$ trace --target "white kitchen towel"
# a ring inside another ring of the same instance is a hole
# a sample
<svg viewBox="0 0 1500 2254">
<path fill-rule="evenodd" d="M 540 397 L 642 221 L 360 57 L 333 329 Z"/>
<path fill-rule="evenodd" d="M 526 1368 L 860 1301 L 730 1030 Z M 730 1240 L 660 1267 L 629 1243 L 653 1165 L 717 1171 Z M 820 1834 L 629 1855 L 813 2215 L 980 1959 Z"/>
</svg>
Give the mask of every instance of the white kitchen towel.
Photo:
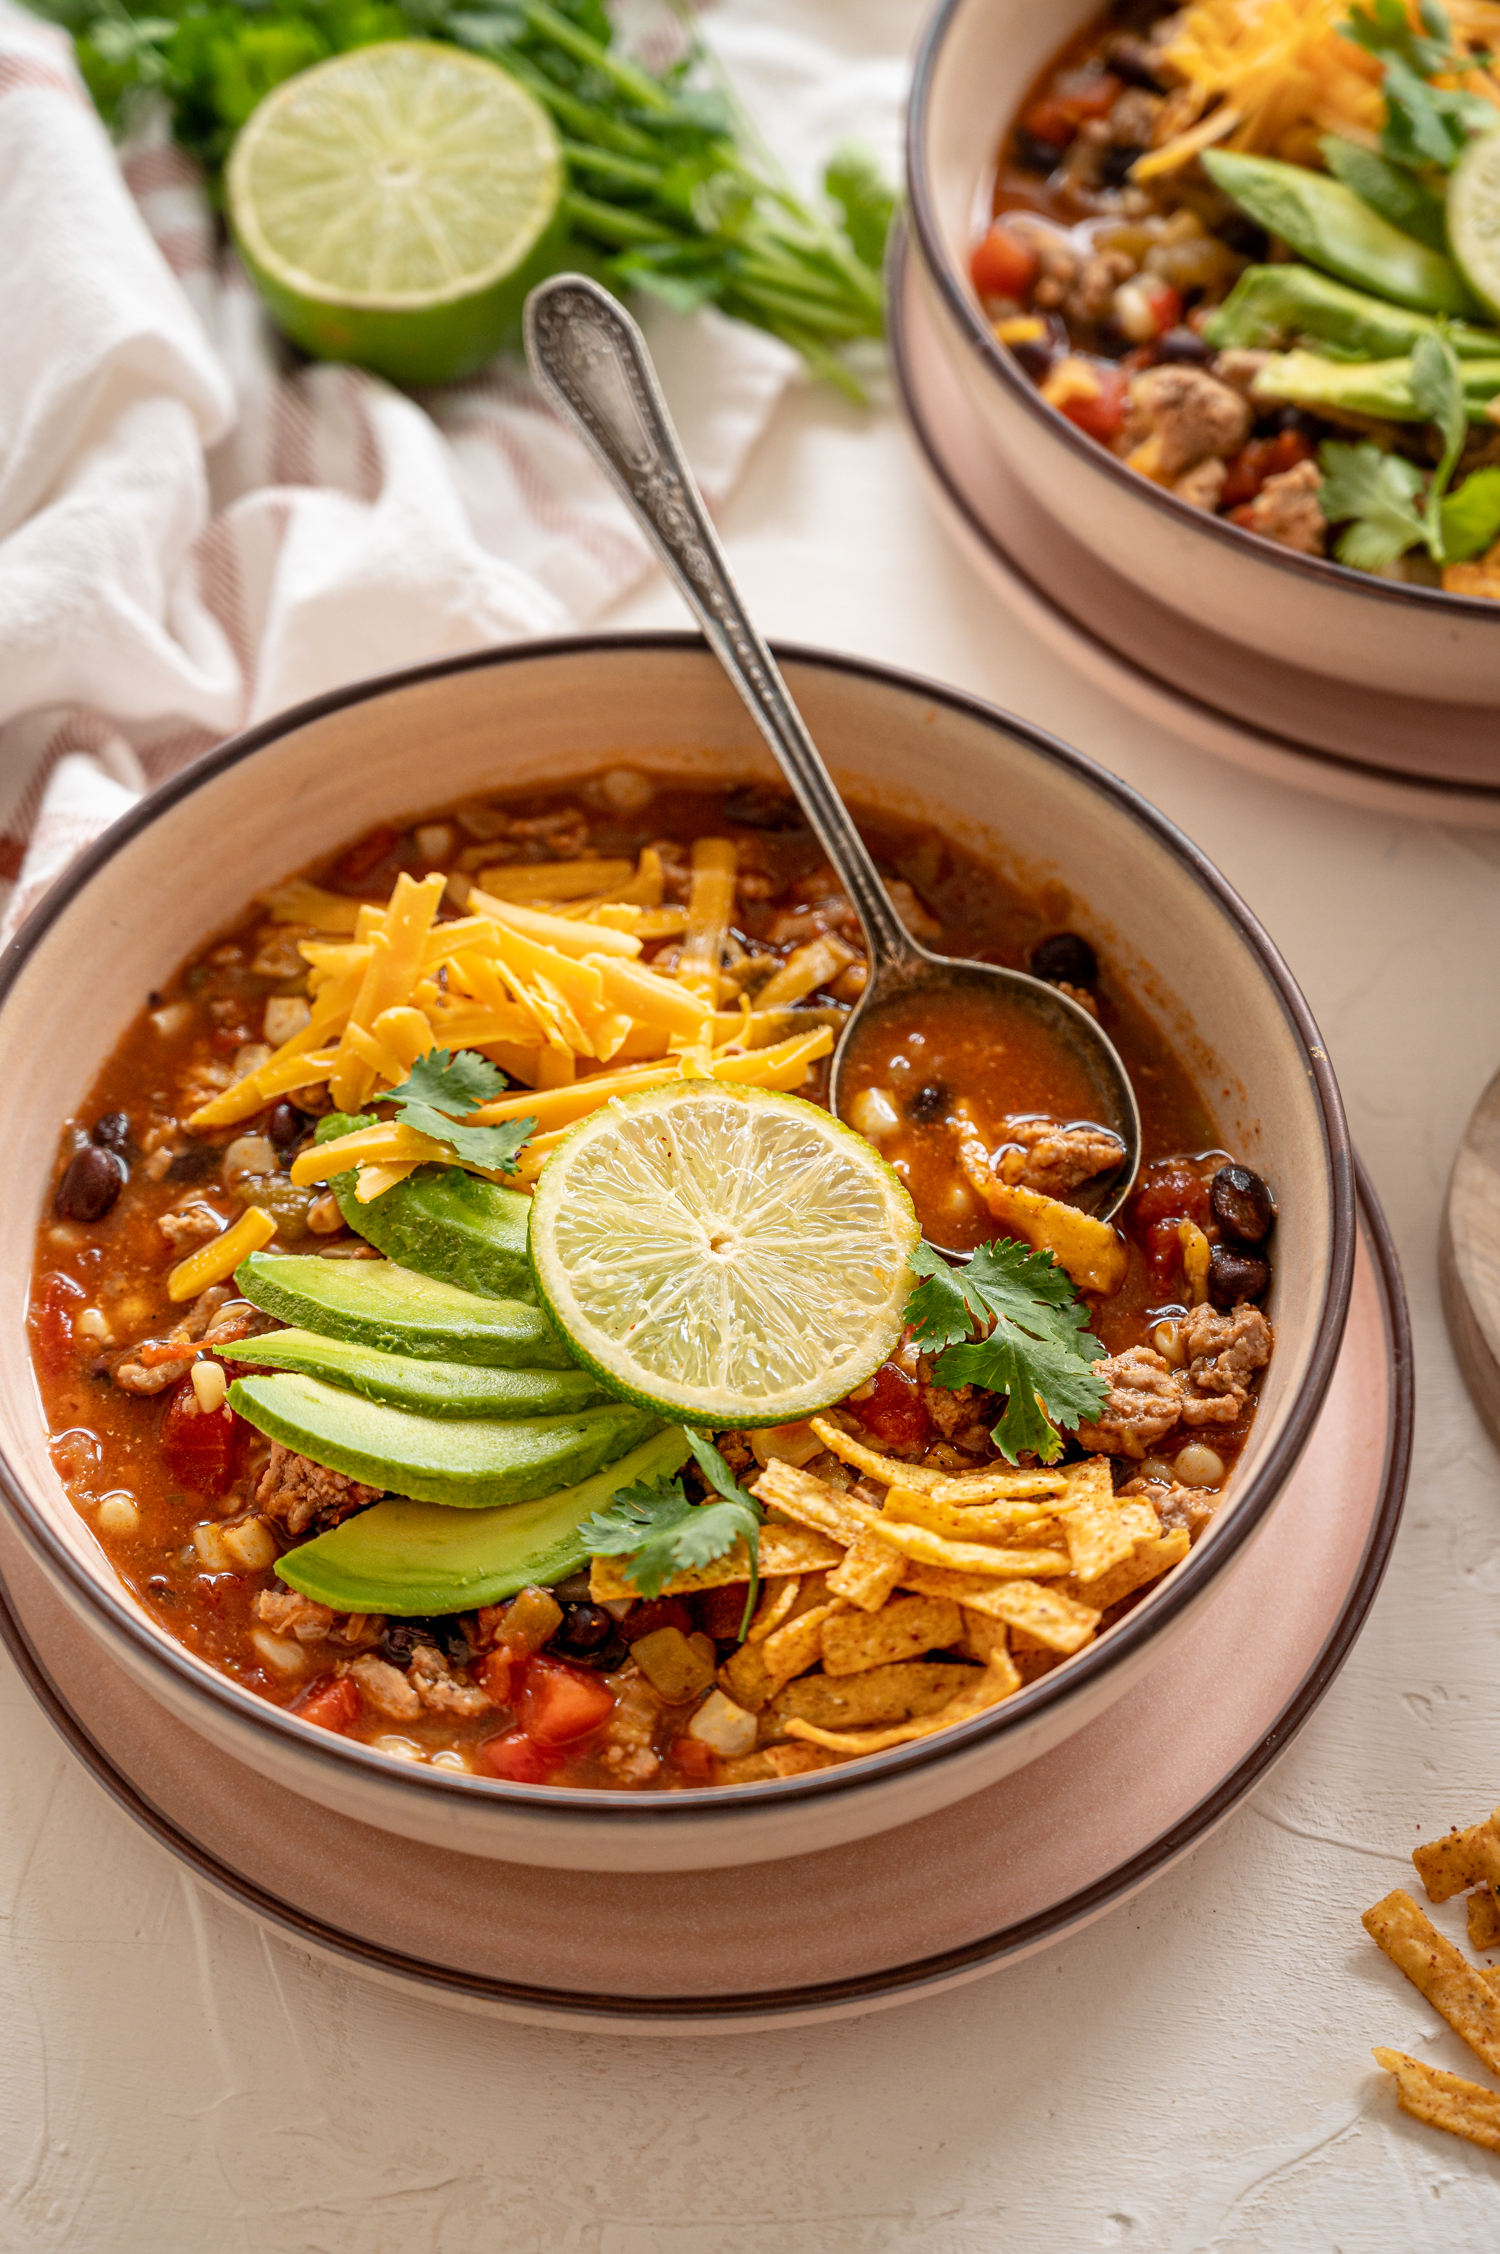
<svg viewBox="0 0 1500 2254">
<path fill-rule="evenodd" d="M 470 381 L 413 397 L 351 367 L 297 365 L 273 333 L 234 256 L 221 249 L 197 171 L 157 125 L 116 156 L 93 111 L 62 33 L 0 0 L 0 894 L 11 930 L 81 844 L 116 817 L 125 800 L 236 728 L 358 676 L 584 623 L 624 592 L 649 563 L 645 544 L 576 441 L 541 403 L 518 359 L 503 357 Z M 644 323 L 688 452 L 711 503 L 726 495 L 798 362 L 777 340 L 708 311 L 688 318 L 652 305 Z"/>
</svg>

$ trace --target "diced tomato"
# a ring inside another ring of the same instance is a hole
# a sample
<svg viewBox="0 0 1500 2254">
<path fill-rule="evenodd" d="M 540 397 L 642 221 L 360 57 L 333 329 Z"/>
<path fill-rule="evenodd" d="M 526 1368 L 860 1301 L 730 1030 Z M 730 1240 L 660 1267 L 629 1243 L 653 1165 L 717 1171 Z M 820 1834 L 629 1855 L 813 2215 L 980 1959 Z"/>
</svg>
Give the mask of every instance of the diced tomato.
<svg viewBox="0 0 1500 2254">
<path fill-rule="evenodd" d="M 1182 1249 L 1179 1234 L 1179 1221 L 1169 1219 L 1153 1223 L 1145 1230 L 1145 1248 L 1148 1267 L 1154 1284 L 1163 1297 L 1169 1295 L 1181 1273 Z"/>
<path fill-rule="evenodd" d="M 357 1686 L 351 1679 L 324 1678 L 314 1685 L 294 1709 L 303 1720 L 337 1733 L 346 1732 L 358 1717 L 360 1704 Z"/>
<path fill-rule="evenodd" d="M 1090 364 L 1095 381 L 1091 390 L 1078 386 L 1067 388 L 1054 401 L 1064 415 L 1095 440 L 1107 444 L 1119 435 L 1125 424 L 1128 405 L 1128 378 L 1118 366 L 1103 361 Z"/>
<path fill-rule="evenodd" d="M 172 1477 L 207 1497 L 222 1495 L 231 1484 L 243 1423 L 227 1405 L 205 1414 L 200 1407 L 189 1376 L 182 1378 L 169 1396 L 161 1431 L 162 1460 Z"/>
<path fill-rule="evenodd" d="M 984 297 L 1002 297 L 1024 302 L 1035 279 L 1038 263 L 1036 253 L 1018 232 L 997 221 L 976 248 L 971 258 L 971 272 L 976 290 Z"/>
<path fill-rule="evenodd" d="M 633 1604 L 621 1621 L 621 1632 L 625 1643 L 631 1644 L 663 1628 L 674 1627 L 687 1636 L 694 1631 L 696 1624 L 691 1608 L 679 1598 L 666 1597 L 641 1601 Z"/>
<path fill-rule="evenodd" d="M 334 865 L 332 880 L 336 886 L 355 888 L 363 885 L 398 843 L 398 833 L 391 827 L 380 827 L 370 831 L 347 850 Z"/>
<path fill-rule="evenodd" d="M 480 1764 L 493 1776 L 521 1784 L 541 1784 L 546 1782 L 566 1756 L 559 1747 L 538 1743 L 522 1729 L 514 1729 L 480 1744 L 477 1755 Z"/>
<path fill-rule="evenodd" d="M 1246 505 L 1257 496 L 1267 479 L 1314 457 L 1314 446 L 1303 431 L 1293 429 L 1277 433 L 1272 437 L 1251 440 L 1228 464 L 1226 479 L 1220 498 L 1220 506 L 1227 509 Z"/>
<path fill-rule="evenodd" d="M 1021 118 L 1022 130 L 1038 141 L 1064 148 L 1074 139 L 1083 120 L 1108 114 L 1122 90 L 1123 82 L 1112 75 L 1085 71 L 1060 73 L 1050 93 L 1033 105 Z"/>
<path fill-rule="evenodd" d="M 717 1757 L 711 1747 L 701 1741 L 688 1736 L 683 1736 L 674 1741 L 668 1751 L 667 1758 L 672 1767 L 691 1782 L 707 1784 L 713 1781 Z"/>
<path fill-rule="evenodd" d="M 497 1706 L 510 1705 L 521 1681 L 527 1655 L 516 1654 L 506 1647 L 500 1647 L 488 1654 L 477 1668 L 478 1680 Z"/>
<path fill-rule="evenodd" d="M 541 1656 L 531 1661 L 516 1704 L 519 1717 L 527 1735 L 546 1747 L 568 1744 L 602 1726 L 614 1708 L 614 1693 L 599 1675 L 573 1667 L 561 1661 Z"/>
<path fill-rule="evenodd" d="M 1156 1220 L 1188 1218 L 1203 1224 L 1209 1212 L 1207 1188 L 1198 1172 L 1185 1165 L 1168 1161 L 1149 1166 L 1144 1170 L 1132 1203 L 1133 1216 L 1139 1223 L 1148 1224 Z"/>
<path fill-rule="evenodd" d="M 54 1272 L 44 1278 L 34 1306 L 33 1325 L 37 1358 L 44 1376 L 54 1382 L 64 1377 L 72 1366 L 74 1351 L 73 1319 L 84 1298 L 81 1287 L 64 1275 Z"/>
<path fill-rule="evenodd" d="M 923 1449 L 930 1435 L 930 1419 L 916 1382 L 895 1364 L 887 1360 L 876 1372 L 869 1393 L 849 1400 L 846 1404 L 883 1447 L 901 1451 Z"/>
</svg>

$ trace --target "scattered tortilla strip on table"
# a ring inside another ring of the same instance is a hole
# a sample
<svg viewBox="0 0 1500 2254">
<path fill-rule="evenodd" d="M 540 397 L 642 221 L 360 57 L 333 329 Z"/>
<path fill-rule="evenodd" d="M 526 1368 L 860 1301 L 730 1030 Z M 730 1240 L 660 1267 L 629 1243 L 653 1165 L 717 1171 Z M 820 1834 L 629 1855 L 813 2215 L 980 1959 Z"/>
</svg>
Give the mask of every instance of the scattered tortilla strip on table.
<svg viewBox="0 0 1500 2254">
<path fill-rule="evenodd" d="M 879 1523 L 879 1516 L 870 1505 L 860 1503 L 807 1472 L 784 1461 L 773 1459 L 749 1490 L 757 1499 L 846 1547 Z"/>
<path fill-rule="evenodd" d="M 1415 2118 L 1500 2154 L 1500 2094 L 1462 2077 L 1419 2061 L 1409 2055 L 1389 2047 L 1377 2047 L 1372 2053 L 1378 2064 L 1395 2077 L 1399 2109 Z"/>
<path fill-rule="evenodd" d="M 872 1449 L 827 1419 L 815 1416 L 808 1421 L 825 1448 L 887 1487 L 898 1486 L 930 1493 L 940 1483 L 948 1483 L 948 1475 L 934 1469 L 908 1464 Z"/>
<path fill-rule="evenodd" d="M 821 1658 L 826 1675 L 849 1676 L 883 1664 L 910 1659 L 956 1644 L 963 1630 L 962 1613 L 952 1600 L 911 1596 L 892 1600 L 878 1612 L 842 1611 L 824 1621 L 821 1631 Z"/>
<path fill-rule="evenodd" d="M 1133 1555 L 1101 1576 L 1097 1581 L 1086 1583 L 1074 1578 L 1063 1584 L 1063 1592 L 1102 1611 L 1107 1610 L 1142 1586 L 1158 1578 L 1188 1554 L 1191 1544 L 1187 1529 L 1179 1528 L 1137 1544 Z"/>
<path fill-rule="evenodd" d="M 994 1580 L 915 1565 L 903 1577 L 903 1585 L 921 1594 L 950 1597 L 963 1608 L 974 1610 L 1030 1633 L 1049 1649 L 1069 1656 L 1091 1640 L 1101 1613 L 1054 1588 L 1030 1580 Z"/>
<path fill-rule="evenodd" d="M 1006 1655 L 985 1670 L 938 1711 L 924 1718 L 915 1718 L 893 1726 L 865 1731 L 838 1731 L 794 1716 L 785 1724 L 789 1735 L 836 1752 L 854 1755 L 867 1754 L 929 1736 L 971 1718 L 1001 1702 L 1019 1686 L 1016 1672 Z"/>
<path fill-rule="evenodd" d="M 811 1572 L 837 1564 L 842 1553 L 838 1545 L 802 1528 L 766 1524 L 759 1533 L 759 1566 L 763 1578 Z M 750 1580 L 751 1564 L 747 1546 L 742 1540 L 723 1556 L 701 1567 L 685 1570 L 664 1583 L 662 1594 L 671 1596 Z M 591 1600 L 597 1603 L 635 1599 L 641 1595 L 629 1578 L 629 1557 L 594 1556 L 590 1565 Z"/>
<path fill-rule="evenodd" d="M 1411 1896 L 1397 1888 L 1363 1914 L 1362 1924 L 1382 1949 L 1492 2072 L 1500 2072 L 1500 1993 L 1438 1930 Z"/>
<path fill-rule="evenodd" d="M 1477 1950 L 1488 1950 L 1500 1947 L 1500 1903 L 1491 1887 L 1484 1887 L 1471 1894 L 1467 1904 L 1467 1927 L 1470 1944 Z"/>
<path fill-rule="evenodd" d="M 844 1597 L 851 1605 L 870 1613 L 878 1612 L 900 1583 L 906 1559 L 875 1532 L 865 1531 L 847 1549 L 840 1564 L 829 1573 L 827 1585 L 831 1593 Z"/>
<path fill-rule="evenodd" d="M 1462 1829 L 1456 1827 L 1442 1837 L 1414 1848 L 1412 1859 L 1430 1900 L 1439 1903 L 1477 1884 L 1500 1886 L 1500 1808 L 1481 1823 Z"/>
<path fill-rule="evenodd" d="M 983 1671 L 973 1666 L 939 1661 L 910 1661 L 892 1663 L 851 1676 L 807 1675 L 791 1681 L 776 1694 L 767 1716 L 767 1727 L 784 1734 L 794 1718 L 827 1729 L 890 1724 L 934 1713 L 979 1680 Z"/>
</svg>

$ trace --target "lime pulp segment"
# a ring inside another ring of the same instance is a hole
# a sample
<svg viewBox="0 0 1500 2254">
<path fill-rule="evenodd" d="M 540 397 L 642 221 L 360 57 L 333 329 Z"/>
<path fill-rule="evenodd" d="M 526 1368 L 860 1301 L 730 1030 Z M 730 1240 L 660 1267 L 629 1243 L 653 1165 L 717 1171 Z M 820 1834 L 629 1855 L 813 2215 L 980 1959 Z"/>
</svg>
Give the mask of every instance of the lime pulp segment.
<svg viewBox="0 0 1500 2254">
<path fill-rule="evenodd" d="M 919 1230 L 909 1198 L 892 1170 L 864 1141 L 819 1108 L 792 1096 L 683 1081 L 615 1102 L 581 1122 L 543 1168 L 533 1202 L 529 1248 L 540 1298 L 579 1356 L 617 1392 L 673 1417 L 720 1428 L 785 1422 L 837 1401 L 880 1365 L 899 1337 Z"/>
</svg>

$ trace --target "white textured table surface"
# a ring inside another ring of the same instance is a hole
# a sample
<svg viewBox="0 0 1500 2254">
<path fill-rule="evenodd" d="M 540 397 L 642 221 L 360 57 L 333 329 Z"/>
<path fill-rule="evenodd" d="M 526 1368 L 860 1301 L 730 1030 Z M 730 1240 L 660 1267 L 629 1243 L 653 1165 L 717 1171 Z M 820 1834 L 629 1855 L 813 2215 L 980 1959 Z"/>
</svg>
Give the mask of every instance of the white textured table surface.
<svg viewBox="0 0 1500 2254">
<path fill-rule="evenodd" d="M 1151 2254 L 1479 2250 L 1500 2244 L 1500 2162 L 1400 2118 L 1368 2049 L 1389 2041 L 1464 2072 L 1469 2057 L 1359 1931 L 1358 1911 L 1409 1875 L 1411 1842 L 1500 1799 L 1498 1463 L 1462 1393 L 1437 1309 L 1434 1241 L 1447 1166 L 1466 1115 L 1500 1053 L 1500 838 L 1353 812 L 1239 775 L 1158 734 L 1056 667 L 985 595 L 944 542 L 899 429 L 804 394 L 788 403 L 727 515 L 729 544 L 751 600 L 771 632 L 873 655 L 987 694 L 1072 740 L 1142 789 L 1216 859 L 1281 945 L 1319 1017 L 1406 1268 L 1419 1351 L 1419 1464 L 1393 1566 L 1355 1657 L 1265 1789 L 1177 1872 L 1079 1938 L 937 2001 L 819 2030 L 697 2041 L 586 2037 L 509 2027 L 393 1996 L 309 1961 L 201 1893 L 70 1761 L 8 1667 L 0 1667 L 0 2246 L 11 2254 L 643 2254 L 1003 2254 L 1129 2247 Z M 660 586 L 640 593 L 618 624 L 679 623 L 675 600 Z M 898 47 L 911 10 L 872 10 Z"/>
</svg>

